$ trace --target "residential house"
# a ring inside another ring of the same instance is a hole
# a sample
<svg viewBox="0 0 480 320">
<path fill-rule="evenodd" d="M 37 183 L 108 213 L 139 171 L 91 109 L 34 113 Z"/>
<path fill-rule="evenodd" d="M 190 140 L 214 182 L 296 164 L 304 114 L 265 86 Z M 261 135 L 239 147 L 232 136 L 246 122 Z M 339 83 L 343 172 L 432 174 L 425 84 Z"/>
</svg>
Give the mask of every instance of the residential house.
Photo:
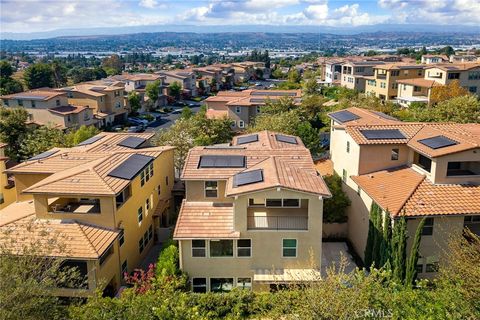
<svg viewBox="0 0 480 320">
<path fill-rule="evenodd" d="M 448 56 L 444 55 L 437 55 L 425 54 L 427 55 L 422 55 L 421 59 L 421 63 L 424 64 L 432 64 L 445 63 L 449 62 L 449 60 Z"/>
<path fill-rule="evenodd" d="M 203 85 L 206 87 L 208 86 L 210 90 L 215 91 L 219 91 L 222 87 L 224 83 L 224 75 L 222 67 L 212 66 L 207 66 L 205 67 L 198 67 L 193 69 L 194 73 L 195 71 L 201 79 L 205 80 L 206 83 Z"/>
<path fill-rule="evenodd" d="M 66 93 L 57 91 L 50 88 L 42 88 L 24 92 L 0 96 L 3 106 L 10 108 L 23 108 L 29 113 L 29 122 L 39 125 L 50 125 L 60 129 L 74 129 L 84 125 L 95 125 L 97 122 L 93 115 L 94 109 L 86 103 L 78 101 L 68 101 Z"/>
<path fill-rule="evenodd" d="M 374 76 L 374 67 L 376 66 L 386 64 L 382 61 L 345 61 L 342 65 L 342 69 L 341 73 L 340 82 L 341 86 L 354 90 L 361 92 L 365 92 L 366 80 L 365 76 Z"/>
<path fill-rule="evenodd" d="M 461 54 L 457 55 L 454 55 L 450 56 L 450 62 L 453 63 L 461 63 L 476 62 L 480 61 L 480 57 L 472 54 Z"/>
<path fill-rule="evenodd" d="M 396 99 L 399 104 L 404 107 L 409 107 L 413 102 L 429 104 L 430 98 L 432 92 L 432 88 L 437 86 L 441 86 L 441 84 L 434 80 L 430 80 L 419 78 L 415 78 L 413 79 L 405 79 L 397 81 L 398 85 L 398 91 Z"/>
<path fill-rule="evenodd" d="M 319 280 L 322 250 L 322 229 L 323 199 L 331 196 L 328 188 L 316 171 L 309 151 L 298 137 L 285 135 L 267 131 L 235 137 L 230 146 L 195 147 L 189 151 L 181 177 L 186 187 L 186 198 L 182 203 L 173 238 L 179 242 L 180 268 L 190 276 L 193 292 L 219 292 L 228 291 L 235 287 L 258 290 L 264 290 L 276 285 Z"/>
<path fill-rule="evenodd" d="M 167 86 L 177 81 L 181 86 L 182 90 L 182 95 L 186 97 L 196 97 L 198 94 L 196 84 L 196 75 L 194 71 L 188 70 L 179 69 L 179 70 L 160 71 L 156 73 L 165 77 L 165 85 Z"/>
<path fill-rule="evenodd" d="M 232 128 L 235 130 L 242 130 L 246 128 L 256 116 L 261 113 L 261 108 L 269 101 L 273 102 L 285 97 L 291 98 L 295 104 L 299 104 L 301 101 L 301 90 L 246 90 L 242 91 L 221 91 L 215 96 L 211 96 L 204 100 L 207 108 L 206 116 L 209 118 L 219 118 L 226 117 L 232 120 Z"/>
<path fill-rule="evenodd" d="M 65 92 L 68 98 L 69 103 L 79 105 L 87 105 L 91 108 L 93 108 L 94 117 L 99 120 L 99 126 L 105 126 L 123 122 L 126 121 L 128 115 L 128 111 L 125 105 L 124 94 L 124 84 L 118 81 L 114 82 L 101 80 L 89 83 L 80 83 L 70 87 L 65 87 L 58 90 L 61 92 Z"/>
<path fill-rule="evenodd" d="M 339 58 L 328 58 L 330 59 L 325 59 L 322 65 L 322 81 L 326 86 L 339 85 L 341 82 L 342 65 L 345 61 L 345 59 Z"/>
<path fill-rule="evenodd" d="M 418 78 L 423 78 L 424 74 L 424 66 L 416 64 L 394 63 L 392 64 L 378 65 L 374 67 L 374 75 L 366 77 L 366 83 L 365 92 L 373 95 L 384 101 L 396 99 L 398 92 L 398 80 Z"/>
<path fill-rule="evenodd" d="M 153 244 L 158 229 L 167 221 L 174 178 L 173 147 L 151 147 L 150 143 L 153 133 L 132 134 L 118 133 L 101 133 L 72 148 L 54 148 L 5 171 L 14 176 L 16 184 L 16 201 L 0 211 L 0 233 L 8 232 L 9 236 L 0 237 L 1 246 L 21 255 L 23 246 L 29 247 L 32 243 L 44 241 L 55 245 L 54 250 L 39 252 L 44 256 L 64 258 L 66 266 L 75 266 L 86 281 L 74 287 L 59 288 L 55 293 L 61 296 L 91 296 L 98 290 L 111 297 L 123 282 L 123 274 L 132 272 L 146 256 Z M 11 240 L 15 240 L 17 245 L 13 246 Z"/>
<path fill-rule="evenodd" d="M 409 252 L 416 227 L 422 218 L 426 218 L 419 252 L 420 256 L 417 268 L 420 277 L 432 277 L 450 236 L 461 231 L 465 226 L 480 235 L 480 148 L 480 124 L 428 123 L 407 123 L 378 112 L 361 109 L 354 107 L 329 114 L 331 121 L 331 158 L 335 172 L 342 177 L 343 187 L 352 202 L 348 210 L 348 237 L 356 253 L 363 259 L 369 228 L 369 212 L 373 202 L 377 203 L 385 214 L 389 214 L 393 224 L 402 216 L 406 217 L 409 236 L 407 244 L 407 252 Z"/>
<path fill-rule="evenodd" d="M 425 68 L 425 80 L 433 80 L 442 85 L 446 85 L 455 80 L 459 81 L 459 85 L 463 87 L 472 93 L 480 94 L 480 61 L 475 63 L 461 63 L 443 64 L 433 65 Z"/>
</svg>

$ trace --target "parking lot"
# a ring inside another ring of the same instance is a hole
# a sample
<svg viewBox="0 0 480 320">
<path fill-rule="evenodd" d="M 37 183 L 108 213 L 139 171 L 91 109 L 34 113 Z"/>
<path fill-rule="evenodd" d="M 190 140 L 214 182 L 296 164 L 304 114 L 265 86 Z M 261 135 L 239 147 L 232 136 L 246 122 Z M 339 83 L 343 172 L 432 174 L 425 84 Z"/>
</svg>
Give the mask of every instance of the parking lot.
<svg viewBox="0 0 480 320">
<path fill-rule="evenodd" d="M 171 126 L 178 118 L 180 118 L 182 110 L 185 107 L 181 106 L 167 106 L 168 108 L 172 108 L 173 110 L 171 112 L 167 113 L 161 115 L 160 119 L 157 120 L 152 123 L 149 124 L 146 129 L 146 132 L 152 132 L 167 128 Z M 196 106 L 188 107 L 194 112 L 192 113 L 197 113 L 200 109 L 200 105 L 197 104 Z"/>
</svg>

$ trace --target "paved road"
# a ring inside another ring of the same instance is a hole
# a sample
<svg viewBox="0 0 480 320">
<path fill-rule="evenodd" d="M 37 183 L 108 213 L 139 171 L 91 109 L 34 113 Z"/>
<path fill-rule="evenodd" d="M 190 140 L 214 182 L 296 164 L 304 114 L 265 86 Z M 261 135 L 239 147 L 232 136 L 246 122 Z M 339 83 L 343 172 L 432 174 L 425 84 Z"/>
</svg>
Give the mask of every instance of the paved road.
<svg viewBox="0 0 480 320">
<path fill-rule="evenodd" d="M 152 132 L 167 128 L 169 127 L 180 117 L 183 107 L 176 106 L 172 106 L 173 110 L 173 111 L 167 114 L 162 114 L 161 118 L 159 119 L 147 126 L 146 132 Z M 196 113 L 200 110 L 200 106 L 195 106 L 197 107 L 190 107 L 191 110 L 195 113 Z M 189 104 L 191 102 L 185 101 Z"/>
</svg>

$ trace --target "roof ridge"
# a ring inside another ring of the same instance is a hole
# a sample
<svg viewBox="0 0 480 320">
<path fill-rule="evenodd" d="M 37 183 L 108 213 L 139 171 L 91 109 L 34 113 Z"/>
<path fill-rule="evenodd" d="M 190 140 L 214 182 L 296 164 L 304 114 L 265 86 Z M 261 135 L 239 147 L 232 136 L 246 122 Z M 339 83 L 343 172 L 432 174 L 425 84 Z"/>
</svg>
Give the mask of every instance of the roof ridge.
<svg viewBox="0 0 480 320">
<path fill-rule="evenodd" d="M 422 174 L 423 177 L 417 184 L 406 198 L 402 203 L 399 210 L 396 215 L 403 210 L 405 206 L 408 201 L 415 193 L 418 189 L 421 184 L 425 181 L 426 177 L 426 176 Z"/>
<path fill-rule="evenodd" d="M 57 179 L 50 180 L 47 179 L 57 174 L 59 174 L 68 170 L 72 170 L 76 168 L 71 168 L 69 169 L 57 172 L 29 187 L 24 190 L 25 191 L 29 191 L 32 189 L 45 186 L 46 185 L 66 179 L 78 174 L 83 173 L 89 171 L 90 168 L 81 169 L 80 171 L 75 171 L 65 176 L 61 176 L 56 178 Z M 48 180 L 48 181 L 45 182 L 45 180 Z"/>
<path fill-rule="evenodd" d="M 85 232 L 81 224 L 74 220 L 74 224 L 75 223 L 77 227 L 87 240 L 88 243 L 91 249 L 98 255 L 100 255 L 93 244 L 90 239 Z"/>
</svg>

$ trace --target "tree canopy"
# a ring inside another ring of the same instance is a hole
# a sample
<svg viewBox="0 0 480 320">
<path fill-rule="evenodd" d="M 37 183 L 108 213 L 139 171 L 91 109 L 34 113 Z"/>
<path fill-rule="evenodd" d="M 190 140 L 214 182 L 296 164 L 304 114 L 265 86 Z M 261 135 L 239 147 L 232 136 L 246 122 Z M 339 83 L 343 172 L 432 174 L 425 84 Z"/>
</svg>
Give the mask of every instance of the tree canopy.
<svg viewBox="0 0 480 320">
<path fill-rule="evenodd" d="M 24 80 L 29 90 L 30 89 L 34 89 L 44 87 L 54 87 L 55 84 L 54 73 L 50 65 L 43 63 L 35 63 L 27 68 L 24 73 Z"/>
</svg>

